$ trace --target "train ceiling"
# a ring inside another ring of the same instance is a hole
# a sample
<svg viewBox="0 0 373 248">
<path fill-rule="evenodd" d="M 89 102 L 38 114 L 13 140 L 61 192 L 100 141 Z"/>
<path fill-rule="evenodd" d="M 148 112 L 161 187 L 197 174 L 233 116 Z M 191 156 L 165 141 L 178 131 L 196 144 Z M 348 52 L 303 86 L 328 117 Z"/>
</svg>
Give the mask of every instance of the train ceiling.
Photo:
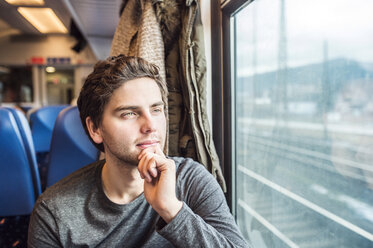
<svg viewBox="0 0 373 248">
<path fill-rule="evenodd" d="M 67 29 L 70 30 L 71 23 L 73 21 L 80 31 L 83 37 L 85 38 L 98 59 L 104 59 L 109 53 L 113 36 L 119 19 L 119 11 L 121 0 L 44 0 L 44 5 L 40 7 L 47 7 L 52 9 Z M 0 0 L 0 37 L 12 33 L 16 33 L 15 29 L 23 34 L 34 35 L 43 35 L 20 14 L 17 10 L 18 7 L 25 7 L 28 5 L 11 5 L 4 0 Z"/>
</svg>

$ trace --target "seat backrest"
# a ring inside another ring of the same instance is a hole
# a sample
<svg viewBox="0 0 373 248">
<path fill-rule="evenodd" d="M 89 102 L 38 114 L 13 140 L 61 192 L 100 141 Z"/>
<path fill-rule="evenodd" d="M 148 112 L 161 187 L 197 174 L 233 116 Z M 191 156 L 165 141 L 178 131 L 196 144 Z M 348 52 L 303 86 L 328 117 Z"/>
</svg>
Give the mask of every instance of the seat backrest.
<svg viewBox="0 0 373 248">
<path fill-rule="evenodd" d="M 40 194 L 40 190 L 34 190 L 38 187 L 34 185 L 33 173 L 34 174 L 38 172 L 31 172 L 33 166 L 30 166 L 29 159 L 25 145 L 25 141 L 22 137 L 21 131 L 13 114 L 9 109 L 0 107 L 0 112 L 0 192 L 0 216 L 7 216 L 26 215 L 31 213 L 35 201 Z M 26 133 L 30 131 L 28 126 L 26 126 Z M 28 144 L 32 149 L 32 143 Z"/>
<path fill-rule="evenodd" d="M 42 107 L 38 109 L 30 115 L 30 121 L 35 150 L 38 153 L 45 152 L 49 152 L 51 139 L 54 125 L 58 114 L 65 108 L 69 105 L 57 105 L 55 106 L 50 106 Z"/>
<path fill-rule="evenodd" d="M 98 160 L 99 152 L 91 142 L 85 132 L 80 120 L 78 108 L 74 106 L 63 110 L 58 117 L 53 132 L 51 144 L 51 149 L 49 155 L 49 161 L 47 179 L 47 187 L 52 185 L 64 177 L 88 164 Z"/>
<path fill-rule="evenodd" d="M 34 190 L 36 194 L 36 197 L 41 194 L 41 190 L 40 175 L 38 170 L 38 166 L 36 158 L 36 155 L 31 132 L 30 127 L 25 115 L 21 112 L 20 111 L 13 108 L 7 108 L 13 115 L 19 129 L 26 153 L 29 163 L 31 175 L 33 180 Z"/>
</svg>

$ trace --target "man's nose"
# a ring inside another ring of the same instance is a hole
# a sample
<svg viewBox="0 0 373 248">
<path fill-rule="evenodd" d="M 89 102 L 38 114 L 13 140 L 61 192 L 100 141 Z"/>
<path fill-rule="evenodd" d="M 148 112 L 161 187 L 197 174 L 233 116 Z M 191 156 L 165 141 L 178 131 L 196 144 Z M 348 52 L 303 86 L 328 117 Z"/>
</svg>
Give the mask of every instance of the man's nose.
<svg viewBox="0 0 373 248">
<path fill-rule="evenodd" d="M 143 133 L 150 133 L 156 131 L 156 128 L 154 118 L 150 113 L 147 113 L 142 116 L 141 131 Z"/>
</svg>

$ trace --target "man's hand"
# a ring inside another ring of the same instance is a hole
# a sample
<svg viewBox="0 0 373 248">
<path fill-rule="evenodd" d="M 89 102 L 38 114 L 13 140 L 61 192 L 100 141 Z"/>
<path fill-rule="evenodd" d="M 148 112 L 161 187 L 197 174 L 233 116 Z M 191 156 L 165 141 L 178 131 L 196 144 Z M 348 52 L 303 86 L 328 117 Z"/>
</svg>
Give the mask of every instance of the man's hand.
<svg viewBox="0 0 373 248">
<path fill-rule="evenodd" d="M 167 224 L 175 217 L 182 207 L 182 202 L 177 199 L 175 191 L 176 187 L 176 167 L 174 161 L 166 158 L 159 146 L 159 145 L 147 148 L 141 151 L 138 158 L 139 160 L 138 169 L 142 178 L 144 179 L 144 194 L 147 201 L 153 208 L 163 219 Z"/>
</svg>

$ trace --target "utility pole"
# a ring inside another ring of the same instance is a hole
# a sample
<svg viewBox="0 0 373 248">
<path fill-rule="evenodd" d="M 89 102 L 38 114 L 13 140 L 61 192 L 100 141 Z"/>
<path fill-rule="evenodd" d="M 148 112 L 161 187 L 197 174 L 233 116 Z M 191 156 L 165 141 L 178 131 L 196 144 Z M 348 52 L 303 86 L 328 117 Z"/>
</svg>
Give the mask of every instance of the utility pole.
<svg viewBox="0 0 373 248">
<path fill-rule="evenodd" d="M 330 88 L 329 72 L 328 65 L 328 43 L 325 39 L 323 45 L 323 65 L 322 76 L 321 101 L 320 106 L 321 104 L 321 111 L 322 115 L 325 115 L 330 109 L 330 96 L 331 98 L 330 93 L 331 93 Z"/>
<path fill-rule="evenodd" d="M 278 91 L 279 109 L 279 115 L 282 119 L 287 120 L 288 110 L 287 87 L 287 44 L 286 29 L 285 4 L 285 0 L 280 0 L 280 12 L 279 29 L 278 52 L 278 62 L 277 81 L 279 92 Z"/>
<path fill-rule="evenodd" d="M 257 55 L 258 51 L 257 42 L 257 13 L 256 8 L 253 8 L 252 13 L 252 44 L 253 48 L 252 59 L 252 76 L 250 82 L 250 90 L 249 88 L 250 94 L 250 100 L 251 110 L 255 117 L 256 111 L 256 105 L 255 98 L 258 98 L 257 79 Z"/>
</svg>

